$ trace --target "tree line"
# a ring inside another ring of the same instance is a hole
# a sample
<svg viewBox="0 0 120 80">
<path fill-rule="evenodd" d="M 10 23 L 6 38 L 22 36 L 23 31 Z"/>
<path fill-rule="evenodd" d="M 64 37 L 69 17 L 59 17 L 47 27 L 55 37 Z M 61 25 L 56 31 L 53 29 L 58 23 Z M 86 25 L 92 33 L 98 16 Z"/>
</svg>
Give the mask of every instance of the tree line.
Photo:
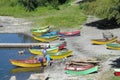
<svg viewBox="0 0 120 80">
<path fill-rule="evenodd" d="M 80 4 L 80 9 L 85 10 L 83 11 L 87 14 L 95 15 L 98 16 L 102 18 L 107 18 L 108 20 L 112 20 L 111 19 L 115 21 L 119 24 L 120 24 L 120 0 L 89 0 L 91 1 L 87 0 L 87 2 L 84 2 Z"/>
</svg>

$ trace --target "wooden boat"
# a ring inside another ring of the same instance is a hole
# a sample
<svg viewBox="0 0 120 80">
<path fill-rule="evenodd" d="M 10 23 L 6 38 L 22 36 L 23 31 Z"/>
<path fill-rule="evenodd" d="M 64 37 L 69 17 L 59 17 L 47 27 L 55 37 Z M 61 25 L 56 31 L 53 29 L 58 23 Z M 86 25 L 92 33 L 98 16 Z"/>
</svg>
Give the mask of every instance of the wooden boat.
<svg viewBox="0 0 120 80">
<path fill-rule="evenodd" d="M 80 30 L 74 30 L 76 31 L 68 32 L 59 32 L 59 35 L 62 36 L 80 36 Z"/>
<path fill-rule="evenodd" d="M 60 51 L 56 53 L 49 53 L 51 59 L 62 59 L 71 55 L 72 55 L 72 51 L 70 50 L 66 50 L 64 51 Z"/>
<path fill-rule="evenodd" d="M 30 53 L 35 54 L 42 55 L 43 53 L 42 49 L 29 49 Z M 58 47 L 54 47 L 47 49 L 47 53 L 57 53 L 59 49 Z"/>
<path fill-rule="evenodd" d="M 18 68 L 14 68 L 9 71 L 13 74 L 16 73 L 31 72 L 42 72 L 41 68 L 39 67 L 26 68 L 24 67 L 16 67 Z"/>
<path fill-rule="evenodd" d="M 120 44 L 120 40 L 117 40 L 116 43 Z"/>
<path fill-rule="evenodd" d="M 54 35 L 52 36 L 33 36 L 33 38 L 39 41 L 44 42 L 48 42 L 53 41 L 58 39 L 58 35 Z"/>
<path fill-rule="evenodd" d="M 93 65 L 88 64 L 90 65 L 80 65 L 72 64 L 67 66 L 66 65 L 65 70 L 73 70 L 77 71 L 82 70 L 86 70 L 93 67 Z"/>
<path fill-rule="evenodd" d="M 106 38 L 102 39 L 93 39 L 91 40 L 92 44 L 100 45 L 104 44 L 108 44 L 116 41 L 117 39 L 117 37 L 113 37 L 112 39 L 108 40 L 104 39 Z"/>
<path fill-rule="evenodd" d="M 30 30 L 33 35 L 38 35 L 36 36 L 41 35 L 49 31 L 50 29 L 50 27 L 49 26 L 45 26 L 45 27 L 38 28 L 34 28 Z"/>
<path fill-rule="evenodd" d="M 120 76 L 120 72 L 114 72 L 115 77 L 116 76 Z"/>
<path fill-rule="evenodd" d="M 41 64 L 38 60 L 34 59 L 30 59 L 22 60 L 15 60 L 11 59 L 10 62 L 12 65 L 23 67 L 40 67 L 41 65 Z M 47 65 L 46 61 L 45 63 L 44 61 L 44 65 Z"/>
<path fill-rule="evenodd" d="M 90 68 L 89 69 L 76 71 L 77 70 L 66 70 L 64 71 L 68 74 L 77 75 L 84 75 L 89 74 L 95 72 L 99 71 L 98 70 L 98 66 L 94 66 Z"/>
<path fill-rule="evenodd" d="M 120 44 L 110 43 L 112 44 L 106 44 L 106 48 L 109 49 L 116 50 L 120 50 Z"/>
</svg>

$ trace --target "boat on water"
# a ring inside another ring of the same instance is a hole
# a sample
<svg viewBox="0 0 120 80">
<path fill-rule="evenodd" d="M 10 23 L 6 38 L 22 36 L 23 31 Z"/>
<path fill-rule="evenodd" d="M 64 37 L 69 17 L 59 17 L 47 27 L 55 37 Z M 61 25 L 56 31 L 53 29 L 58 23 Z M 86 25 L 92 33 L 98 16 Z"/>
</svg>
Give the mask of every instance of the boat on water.
<svg viewBox="0 0 120 80">
<path fill-rule="evenodd" d="M 30 59 L 18 60 L 10 59 L 10 63 L 13 65 L 21 67 L 28 67 L 26 68 L 33 67 L 38 67 L 42 66 L 40 62 L 38 60 L 34 59 Z M 47 65 L 46 61 L 42 64 Z"/>
</svg>

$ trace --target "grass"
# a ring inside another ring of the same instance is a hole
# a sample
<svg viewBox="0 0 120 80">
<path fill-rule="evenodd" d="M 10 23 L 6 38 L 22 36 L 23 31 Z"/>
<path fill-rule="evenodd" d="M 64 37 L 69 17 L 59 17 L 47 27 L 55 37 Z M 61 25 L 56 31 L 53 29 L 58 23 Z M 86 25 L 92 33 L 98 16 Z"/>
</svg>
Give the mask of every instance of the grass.
<svg viewBox="0 0 120 80">
<path fill-rule="evenodd" d="M 79 27 L 77 28 L 81 27 L 81 23 L 82 25 L 86 20 L 87 17 L 83 14 L 82 15 L 80 8 L 79 10 L 79 6 L 72 6 L 68 3 L 66 4 L 65 4 L 59 7 L 60 9 L 61 10 L 56 10 L 51 8 L 50 6 L 46 7 L 40 7 L 35 10 L 36 11 L 30 12 L 26 12 L 23 7 L 22 7 L 18 5 L 14 7 L 12 7 L 4 6 L 0 8 L 0 15 L 3 16 L 12 16 L 21 18 L 25 18 L 29 20 L 33 21 L 33 27 L 44 26 L 49 25 L 53 26 L 57 28 L 70 28 Z"/>
</svg>

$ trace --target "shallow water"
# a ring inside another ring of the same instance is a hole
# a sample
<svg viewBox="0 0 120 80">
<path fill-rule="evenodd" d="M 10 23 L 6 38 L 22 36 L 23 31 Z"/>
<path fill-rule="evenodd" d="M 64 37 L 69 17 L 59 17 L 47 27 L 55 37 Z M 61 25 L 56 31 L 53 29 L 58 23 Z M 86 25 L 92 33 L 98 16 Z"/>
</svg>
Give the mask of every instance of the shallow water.
<svg viewBox="0 0 120 80">
<path fill-rule="evenodd" d="M 0 48 L 0 80 L 9 80 L 10 78 L 10 76 L 16 76 L 17 80 L 27 80 L 31 73 L 41 72 L 40 71 L 40 69 L 39 68 L 35 69 L 37 68 L 34 69 L 32 68 L 30 69 L 31 68 L 26 69 L 18 67 L 11 65 L 11 62 L 10 64 L 9 59 L 25 59 L 31 57 L 29 56 L 33 56 L 32 55 L 27 48 Z M 38 42 L 34 40 L 29 37 L 22 34 L 0 34 L 0 43 L 23 43 Z M 20 51 L 21 50 L 25 50 L 25 53 L 21 55 L 17 53 L 19 52 L 17 51 Z"/>
</svg>

